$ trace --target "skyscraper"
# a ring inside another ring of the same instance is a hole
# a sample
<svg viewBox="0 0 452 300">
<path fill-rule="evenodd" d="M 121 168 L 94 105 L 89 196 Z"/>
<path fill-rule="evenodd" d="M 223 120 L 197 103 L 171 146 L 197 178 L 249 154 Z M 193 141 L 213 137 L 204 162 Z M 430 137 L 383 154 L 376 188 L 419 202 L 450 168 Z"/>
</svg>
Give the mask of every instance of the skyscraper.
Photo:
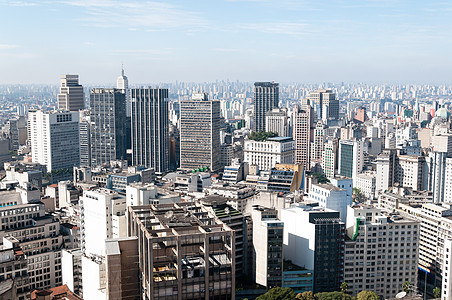
<svg viewBox="0 0 452 300">
<path fill-rule="evenodd" d="M 272 82 L 255 82 L 254 87 L 254 113 L 255 131 L 266 131 L 266 114 L 274 108 L 278 107 L 279 101 L 279 84 Z"/>
<path fill-rule="evenodd" d="M 278 136 L 283 137 L 290 136 L 288 130 L 289 129 L 288 122 L 287 113 L 287 109 L 281 108 L 274 108 L 274 109 L 266 113 L 266 131 L 269 132 L 274 132 L 278 133 Z"/>
<path fill-rule="evenodd" d="M 156 173 L 163 173 L 169 169 L 169 127 L 168 104 L 167 100 L 168 96 L 168 89 L 164 89 L 158 88 L 154 89 L 150 88 L 131 89 L 131 97 L 132 109 L 131 113 L 132 133 L 132 161 L 133 165 L 142 165 L 154 169 Z"/>
<path fill-rule="evenodd" d="M 331 91 L 333 90 L 319 90 L 311 93 L 308 97 L 311 101 L 311 105 L 315 105 L 315 110 L 319 119 L 335 118 L 335 119 L 339 118 L 339 102 L 336 98 L 336 94 Z"/>
<path fill-rule="evenodd" d="M 122 75 L 117 78 L 117 89 L 120 89 L 124 91 L 125 97 L 126 109 L 126 113 L 127 117 L 130 117 L 131 113 L 131 112 L 130 91 L 128 85 L 128 80 L 127 76 L 124 75 L 124 70 L 122 67 L 121 74 Z"/>
<path fill-rule="evenodd" d="M 325 143 L 325 132 L 326 126 L 319 120 L 315 126 L 312 146 L 311 153 L 311 161 L 316 162 L 321 162 Z"/>
<path fill-rule="evenodd" d="M 218 170 L 221 166 L 220 161 L 220 102 L 217 100 L 208 100 L 208 93 L 194 94 L 191 100 L 184 100 L 180 102 L 180 167 L 189 170 L 206 167 L 214 171 Z"/>
<path fill-rule="evenodd" d="M 122 160 L 126 159 L 126 107 L 124 90 L 105 88 L 95 88 L 90 90 L 91 130 L 91 166 L 99 166 L 114 160 Z"/>
<path fill-rule="evenodd" d="M 337 157 L 338 143 L 338 139 L 330 139 L 325 143 L 324 148 L 322 160 L 322 167 L 324 174 L 327 178 L 333 178 L 335 175 L 335 171 L 337 167 Z"/>
<path fill-rule="evenodd" d="M 89 110 L 80 111 L 80 121 L 79 125 L 80 143 L 80 166 L 91 166 L 91 138 L 90 136 L 91 122 L 90 114 Z"/>
<path fill-rule="evenodd" d="M 74 111 L 78 111 L 84 109 L 85 105 L 83 86 L 79 84 L 79 75 L 60 75 L 60 91 L 57 96 L 58 104 L 58 108 L 62 110 Z"/>
<path fill-rule="evenodd" d="M 30 110 L 29 115 L 31 150 L 33 162 L 45 164 L 48 172 L 64 169 L 69 169 L 69 176 L 72 176 L 72 167 L 80 165 L 79 132 L 79 112 L 57 111 L 48 112 L 40 110 Z"/>
<path fill-rule="evenodd" d="M 338 168 L 339 172 L 339 175 L 351 178 L 353 178 L 353 186 L 357 185 L 356 184 L 356 176 L 362 172 L 364 163 L 364 142 L 361 140 L 341 140 L 339 143 L 339 164 Z"/>
<path fill-rule="evenodd" d="M 293 113 L 293 138 L 295 142 L 295 164 L 300 164 L 304 166 L 309 170 L 310 168 L 310 145 L 313 138 L 313 123 L 314 113 L 312 107 L 309 105 L 305 105 L 301 107 L 299 106 L 295 106 Z"/>
</svg>

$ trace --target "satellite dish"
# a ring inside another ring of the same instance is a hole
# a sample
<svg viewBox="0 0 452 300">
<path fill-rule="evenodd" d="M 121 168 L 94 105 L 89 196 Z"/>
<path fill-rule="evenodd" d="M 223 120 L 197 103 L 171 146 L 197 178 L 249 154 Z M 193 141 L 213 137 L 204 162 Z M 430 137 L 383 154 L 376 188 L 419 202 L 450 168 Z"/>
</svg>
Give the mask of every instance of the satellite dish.
<svg viewBox="0 0 452 300">
<path fill-rule="evenodd" d="M 396 299 L 400 299 L 404 298 L 407 294 L 407 293 L 403 291 L 399 293 L 395 296 Z"/>
<path fill-rule="evenodd" d="M 228 216 L 230 212 L 230 211 L 228 207 L 226 207 L 224 211 Z"/>
</svg>

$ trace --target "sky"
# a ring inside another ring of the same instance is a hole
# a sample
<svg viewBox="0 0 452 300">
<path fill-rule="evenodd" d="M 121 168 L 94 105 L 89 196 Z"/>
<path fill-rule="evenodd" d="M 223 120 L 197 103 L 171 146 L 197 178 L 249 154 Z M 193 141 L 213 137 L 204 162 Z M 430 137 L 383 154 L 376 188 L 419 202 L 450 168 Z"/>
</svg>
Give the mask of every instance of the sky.
<svg viewBox="0 0 452 300">
<path fill-rule="evenodd" d="M 420 0 L 312 0 L 192 0 L 169 1 L 109 0 L 0 0 L 0 84 L 21 83 L 58 84 L 60 74 L 79 74 L 81 84 L 103 84 L 115 82 L 123 64 L 130 84 L 180 81 L 199 82 L 219 80 L 265 81 L 314 83 L 321 82 L 452 83 L 452 1 Z"/>
</svg>

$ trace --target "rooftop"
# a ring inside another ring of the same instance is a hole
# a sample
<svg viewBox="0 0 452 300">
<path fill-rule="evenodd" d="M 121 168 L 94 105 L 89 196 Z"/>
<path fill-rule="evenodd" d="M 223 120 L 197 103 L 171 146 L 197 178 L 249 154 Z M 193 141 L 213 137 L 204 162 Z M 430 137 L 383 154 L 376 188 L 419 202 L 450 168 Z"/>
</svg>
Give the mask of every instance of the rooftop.
<svg viewBox="0 0 452 300">
<path fill-rule="evenodd" d="M 332 191 L 346 191 L 343 189 L 328 183 L 319 183 L 317 184 L 313 184 L 313 186 L 318 186 L 318 187 Z"/>
</svg>

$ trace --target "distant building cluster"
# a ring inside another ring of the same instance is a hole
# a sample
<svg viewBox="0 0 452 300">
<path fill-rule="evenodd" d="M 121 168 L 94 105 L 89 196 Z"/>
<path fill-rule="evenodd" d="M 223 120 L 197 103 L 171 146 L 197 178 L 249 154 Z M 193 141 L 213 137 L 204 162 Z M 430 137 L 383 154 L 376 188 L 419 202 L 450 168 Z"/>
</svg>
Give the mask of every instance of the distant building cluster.
<svg viewBox="0 0 452 300">
<path fill-rule="evenodd" d="M 9 102 L 1 107 L 0 156 L 0 299 L 253 299 L 276 287 L 289 288 L 296 294 L 307 292 L 319 293 L 346 290 L 352 297 L 363 291 L 372 291 L 383 299 L 403 298 L 452 299 L 452 130 L 450 114 L 451 87 L 442 86 L 402 85 L 283 85 L 273 82 L 220 82 L 200 84 L 179 83 L 150 87 L 131 86 L 122 68 L 116 87 L 82 87 L 78 75 L 61 75 L 59 87 L 44 91 L 32 102 L 20 98 L 28 93 L 21 88 L 0 92 Z"/>
</svg>

